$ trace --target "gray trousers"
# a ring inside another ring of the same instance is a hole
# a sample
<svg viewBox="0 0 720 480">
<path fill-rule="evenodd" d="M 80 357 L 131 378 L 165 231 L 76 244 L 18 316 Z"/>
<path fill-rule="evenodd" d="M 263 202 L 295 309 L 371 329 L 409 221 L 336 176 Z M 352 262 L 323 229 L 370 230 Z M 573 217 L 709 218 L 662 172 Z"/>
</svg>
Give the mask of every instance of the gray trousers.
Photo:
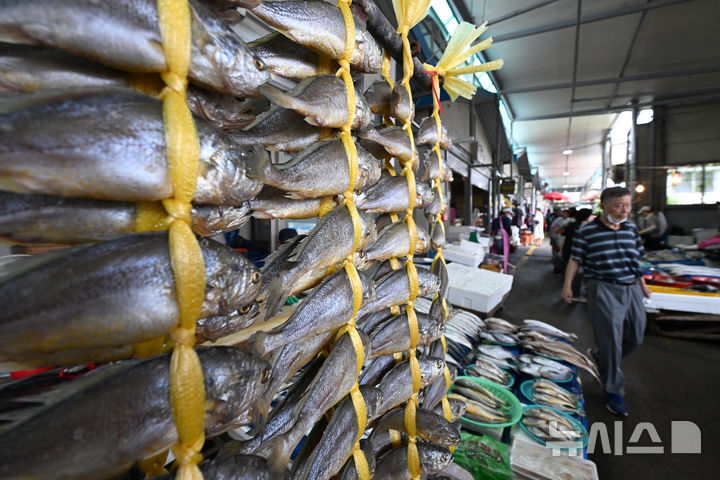
<svg viewBox="0 0 720 480">
<path fill-rule="evenodd" d="M 646 316 L 643 304 L 643 293 L 639 282 L 629 286 L 612 284 L 594 279 L 588 279 L 587 285 L 588 291 L 588 309 L 598 351 L 598 366 L 605 383 L 605 392 L 624 395 L 624 376 L 621 369 L 621 359 L 632 352 L 642 343 L 646 324 Z"/>
</svg>

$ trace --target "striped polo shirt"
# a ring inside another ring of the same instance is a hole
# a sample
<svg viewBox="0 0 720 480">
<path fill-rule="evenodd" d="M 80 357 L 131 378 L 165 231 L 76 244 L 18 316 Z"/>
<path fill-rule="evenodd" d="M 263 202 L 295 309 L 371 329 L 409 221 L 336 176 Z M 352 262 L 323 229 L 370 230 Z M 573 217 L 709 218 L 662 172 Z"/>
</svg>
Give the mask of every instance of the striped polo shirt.
<svg viewBox="0 0 720 480">
<path fill-rule="evenodd" d="M 616 231 L 604 225 L 599 217 L 593 221 L 586 223 L 577 230 L 573 238 L 571 257 L 582 264 L 585 276 L 607 281 L 631 282 L 637 279 L 642 273 L 640 266 L 640 258 L 646 255 L 636 226 L 630 222 L 622 223 L 620 229 Z"/>
</svg>

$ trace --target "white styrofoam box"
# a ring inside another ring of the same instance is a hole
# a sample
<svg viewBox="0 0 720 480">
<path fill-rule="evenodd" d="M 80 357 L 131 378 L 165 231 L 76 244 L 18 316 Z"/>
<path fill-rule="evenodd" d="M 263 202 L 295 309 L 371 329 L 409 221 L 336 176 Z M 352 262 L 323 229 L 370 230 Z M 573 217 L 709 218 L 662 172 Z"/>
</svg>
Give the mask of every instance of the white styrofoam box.
<svg viewBox="0 0 720 480">
<path fill-rule="evenodd" d="M 501 303 L 504 295 L 511 291 L 513 276 L 487 270 L 469 267 L 458 263 L 451 263 L 447 265 L 449 281 L 448 302 L 459 307 L 485 313 L 490 312 Z"/>
<path fill-rule="evenodd" d="M 484 256 L 487 250 L 488 250 L 488 246 L 483 245 L 478 243 L 466 240 L 461 239 L 460 243 L 460 247 L 467 250 L 471 251 L 475 253 L 480 253 Z"/>
<path fill-rule="evenodd" d="M 484 247 L 488 248 L 491 246 L 492 242 L 492 238 L 488 236 L 477 236 L 477 243 L 483 246 Z"/>
<path fill-rule="evenodd" d="M 455 244 L 447 244 L 443 246 L 443 256 L 446 260 L 477 268 L 484 258 L 484 252 L 479 254 L 465 249 Z"/>
<path fill-rule="evenodd" d="M 582 458 L 581 453 L 576 451 L 571 455 L 566 450 L 560 449 L 555 450 L 539 444 L 529 437 L 516 425 L 513 429 L 514 436 L 511 449 L 511 468 L 514 473 L 520 474 L 527 478 L 544 479 L 593 480 L 598 480 L 597 466 L 592 461 Z"/>
<path fill-rule="evenodd" d="M 650 299 L 644 299 L 646 307 L 664 310 L 669 310 L 709 314 L 720 314 L 720 297 L 716 296 L 695 295 L 675 294 L 653 292 Z"/>
</svg>

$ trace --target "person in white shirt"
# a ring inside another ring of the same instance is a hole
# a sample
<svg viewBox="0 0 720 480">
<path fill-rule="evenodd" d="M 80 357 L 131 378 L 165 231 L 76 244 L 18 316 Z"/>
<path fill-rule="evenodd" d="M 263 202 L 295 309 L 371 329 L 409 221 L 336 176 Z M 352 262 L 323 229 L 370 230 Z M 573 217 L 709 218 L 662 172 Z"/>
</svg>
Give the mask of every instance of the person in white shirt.
<svg viewBox="0 0 720 480">
<path fill-rule="evenodd" d="M 664 248 L 667 241 L 666 237 L 668 226 L 665 215 L 660 211 L 653 212 L 649 205 L 645 205 L 638 211 L 644 218 L 644 228 L 639 232 L 644 241 L 646 250 L 658 250 Z"/>
</svg>

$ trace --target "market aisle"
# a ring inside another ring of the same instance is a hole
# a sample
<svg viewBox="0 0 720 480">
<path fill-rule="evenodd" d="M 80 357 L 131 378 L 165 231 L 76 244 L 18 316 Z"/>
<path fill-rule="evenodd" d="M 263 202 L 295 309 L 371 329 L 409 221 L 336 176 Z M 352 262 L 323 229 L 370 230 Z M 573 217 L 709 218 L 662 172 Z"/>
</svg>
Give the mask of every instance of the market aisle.
<svg viewBox="0 0 720 480">
<path fill-rule="evenodd" d="M 600 422 L 607 428 L 611 451 L 605 454 L 599 441 L 591 458 L 597 465 L 600 479 L 619 480 L 698 478 L 714 477 L 720 469 L 720 415 L 717 404 L 720 394 L 720 348 L 716 344 L 667 338 L 646 333 L 644 345 L 626 359 L 623 366 L 627 381 L 626 404 L 631 416 L 616 427 L 617 418 L 606 410 L 601 388 L 586 374 L 581 375 L 589 422 Z M 512 290 L 499 316 L 515 323 L 527 318 L 542 320 L 578 335 L 577 346 L 583 351 L 593 345 L 593 335 L 584 304 L 565 305 L 560 298 L 563 277 L 553 274 L 550 258 L 550 248 L 547 242 L 528 256 L 524 255 L 530 248 L 522 247 L 510 257 L 510 262 L 518 266 Z M 699 427 L 702 435 L 702 455 L 671 454 L 671 421 L 692 421 Z M 649 422 L 657 430 L 661 443 L 653 443 L 647 431 L 643 432 L 638 443 L 628 443 L 634 431 L 642 422 Z M 664 454 L 635 454 L 627 452 L 627 446 L 662 446 Z M 615 435 L 621 431 L 623 440 L 622 456 L 613 455 L 616 448 Z"/>
</svg>

